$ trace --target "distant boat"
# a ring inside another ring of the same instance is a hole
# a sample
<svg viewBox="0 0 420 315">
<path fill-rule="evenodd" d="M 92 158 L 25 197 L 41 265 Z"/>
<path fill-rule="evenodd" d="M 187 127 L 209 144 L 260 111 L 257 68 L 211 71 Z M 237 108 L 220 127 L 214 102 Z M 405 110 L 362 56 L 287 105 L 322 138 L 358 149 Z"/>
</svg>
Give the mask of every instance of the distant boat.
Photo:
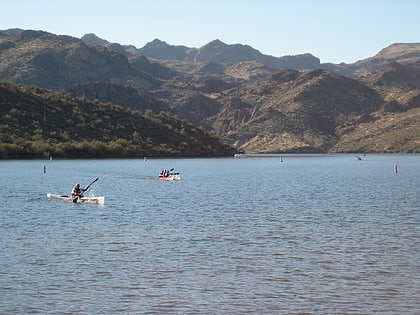
<svg viewBox="0 0 420 315">
<path fill-rule="evenodd" d="M 159 175 L 158 178 L 158 179 L 163 180 L 170 180 L 168 181 L 175 180 L 180 180 L 181 178 L 180 173 L 178 172 L 171 172 L 174 170 L 173 168 L 168 171 L 169 170 L 162 170 Z"/>
<path fill-rule="evenodd" d="M 178 173 L 174 173 L 166 176 L 162 176 L 164 175 L 157 177 L 161 180 L 169 180 L 167 181 L 176 180 L 180 180 L 181 178 L 180 174 Z"/>
<path fill-rule="evenodd" d="M 239 152 L 235 154 L 234 153 L 234 158 L 241 158 L 248 157 L 248 154 L 247 154 L 243 152 Z"/>
</svg>

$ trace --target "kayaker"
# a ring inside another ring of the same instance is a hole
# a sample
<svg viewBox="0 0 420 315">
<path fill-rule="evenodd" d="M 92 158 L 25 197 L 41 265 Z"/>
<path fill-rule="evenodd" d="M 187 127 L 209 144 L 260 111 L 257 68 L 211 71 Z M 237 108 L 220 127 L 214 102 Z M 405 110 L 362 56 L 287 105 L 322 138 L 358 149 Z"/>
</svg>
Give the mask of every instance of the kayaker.
<svg viewBox="0 0 420 315">
<path fill-rule="evenodd" d="M 73 198 L 75 197 L 79 197 L 82 198 L 83 196 L 83 192 L 87 190 L 86 189 L 82 189 L 81 190 L 80 185 L 78 182 L 73 188 L 71 193 Z"/>
<path fill-rule="evenodd" d="M 165 169 L 161 171 L 159 175 L 159 177 L 168 177 L 169 175 L 169 171 L 166 169 Z"/>
</svg>

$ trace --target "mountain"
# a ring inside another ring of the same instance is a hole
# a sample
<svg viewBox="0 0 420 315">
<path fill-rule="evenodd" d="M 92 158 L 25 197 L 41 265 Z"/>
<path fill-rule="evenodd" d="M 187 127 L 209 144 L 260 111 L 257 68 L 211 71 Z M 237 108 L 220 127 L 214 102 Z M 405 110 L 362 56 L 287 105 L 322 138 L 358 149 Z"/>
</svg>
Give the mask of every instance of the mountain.
<svg viewBox="0 0 420 315">
<path fill-rule="evenodd" d="M 65 89 L 77 84 L 81 84 L 99 81 L 109 82 L 132 86 L 140 90 L 155 88 L 160 84 L 158 79 L 131 67 L 126 57 L 122 54 L 102 46 L 95 45 L 91 46 L 76 38 L 68 36 L 59 36 L 41 31 L 17 30 L 12 32 L 8 31 L 0 31 L 0 78 L 20 84 L 35 85 L 50 89 Z"/>
<path fill-rule="evenodd" d="M 196 50 L 190 50 L 190 53 L 186 60 L 189 61 L 210 61 L 218 63 L 234 63 L 246 61 L 255 61 L 276 69 L 310 69 L 319 68 L 320 64 L 319 59 L 309 54 L 307 54 L 292 56 L 275 57 L 262 54 L 257 50 L 247 45 L 238 44 L 228 45 L 219 40 L 215 40 Z"/>
<path fill-rule="evenodd" d="M 158 115 L 148 111 L 142 113 L 118 106 L 69 97 L 62 93 L 53 92 L 35 87 L 19 86 L 5 82 L 0 82 L 0 158 L 46 158 L 53 156 L 58 158 L 123 157 L 163 157 L 167 156 L 198 157 L 232 155 L 235 150 L 222 144 L 215 138 L 208 135 L 201 130 L 187 123 L 168 116 L 162 113 Z"/>
<path fill-rule="evenodd" d="M 188 54 L 189 48 L 185 46 L 178 46 L 170 45 L 165 42 L 158 39 L 154 39 L 153 41 L 146 44 L 143 48 L 137 49 L 136 53 L 140 55 L 157 59 L 174 60 L 185 60 Z"/>
<path fill-rule="evenodd" d="M 174 60 L 196 62 L 234 63 L 248 61 L 255 61 L 276 69 L 283 69 L 287 68 L 294 69 L 314 69 L 320 67 L 320 60 L 308 53 L 300 55 L 292 56 L 275 57 L 262 54 L 257 50 L 247 45 L 238 44 L 228 45 L 217 39 L 212 41 L 205 45 L 199 48 L 189 48 L 185 46 L 176 46 L 170 45 L 165 42 L 156 39 L 137 50 L 137 54 L 140 54 L 150 58 L 170 60 Z"/>
<path fill-rule="evenodd" d="M 357 61 L 356 63 L 347 65 L 342 69 L 337 71 L 345 75 L 359 76 L 366 75 L 374 71 L 379 71 L 385 68 L 389 64 L 395 62 L 402 64 L 412 63 L 420 60 L 420 43 L 396 43 L 398 44 L 393 44 L 383 49 L 374 56 L 363 60 Z"/>
<path fill-rule="evenodd" d="M 82 41 L 89 45 L 97 45 L 106 47 L 114 51 L 124 55 L 127 57 L 131 56 L 136 54 L 137 49 L 135 46 L 131 45 L 123 45 L 116 43 L 111 43 L 99 37 L 92 33 L 84 34 L 81 38 Z"/>
<path fill-rule="evenodd" d="M 127 46 L 126 52 L 130 55 L 141 55 L 152 59 L 185 61 L 192 62 L 236 63 L 247 61 L 254 61 L 276 69 L 315 69 L 320 68 L 320 60 L 309 53 L 291 56 L 275 57 L 269 55 L 265 55 L 250 46 L 239 44 L 228 45 L 217 39 L 199 48 L 191 48 L 181 45 L 172 45 L 155 38 L 152 42 L 147 43 L 144 47 L 134 50 L 132 46 Z M 106 46 L 110 46 L 109 42 L 100 38 L 93 34 L 85 34 L 81 39 L 86 43 Z M 121 50 L 116 51 L 121 52 Z"/>
<path fill-rule="evenodd" d="M 94 45 L 100 45 L 105 46 L 111 44 L 110 42 L 99 37 L 92 33 L 90 33 L 83 35 L 81 38 L 81 40 L 87 44 Z"/>
<path fill-rule="evenodd" d="M 417 44 L 398 44 L 385 48 L 375 56 L 352 64 L 321 64 L 311 55 L 288 56 L 278 57 L 266 56 L 251 47 L 239 44 L 228 45 L 217 39 L 198 49 L 171 45 L 156 39 L 140 54 L 141 49 L 100 40 L 92 35 L 83 38 L 91 44 L 72 37 L 56 35 L 44 32 L 14 29 L 0 32 L 0 77 L 18 83 L 64 91 L 84 101 L 102 102 L 115 104 L 144 112 L 157 113 L 162 112 L 204 129 L 208 133 L 220 138 L 224 143 L 249 152 L 420 152 L 419 143 L 419 61 Z M 158 56 L 175 59 L 158 59 Z"/>
<path fill-rule="evenodd" d="M 228 45 L 217 39 L 210 42 L 199 48 L 190 48 L 182 45 L 174 46 L 155 38 L 153 41 L 138 49 L 133 46 L 125 46 L 124 51 L 129 55 L 142 55 L 152 59 L 165 60 L 171 60 L 195 62 L 212 62 L 224 64 L 228 63 L 251 62 L 256 62 L 273 69 L 280 70 L 286 69 L 303 70 L 320 69 L 329 70 L 342 75 L 355 77 L 379 70 L 391 62 L 397 62 L 403 64 L 413 62 L 420 59 L 420 43 L 401 43 L 393 44 L 383 49 L 374 56 L 351 64 L 344 64 L 320 63 L 320 59 L 308 53 L 303 54 L 277 57 L 262 54 L 257 50 L 247 45 L 238 44 Z M 87 43 L 93 43 L 109 47 L 110 43 L 100 38 L 93 34 L 86 34 L 81 38 Z"/>
<path fill-rule="evenodd" d="M 400 68 L 398 76 L 407 78 L 406 82 L 399 80 L 397 85 L 388 80 L 389 86 L 384 85 L 379 79 L 388 77 L 387 73 L 394 69 L 395 65 L 384 71 L 361 79 L 345 77 L 326 70 L 310 70 L 306 71 L 284 70 L 267 78 L 262 78 L 251 83 L 232 85 L 215 79 L 195 82 L 166 82 L 160 90 L 147 92 L 151 99 L 158 99 L 167 106 L 167 111 L 171 114 L 184 119 L 219 137 L 226 143 L 246 152 L 348 152 L 420 152 L 418 140 L 420 136 L 419 115 L 419 89 L 407 87 L 413 84 L 410 73 L 415 73 L 416 65 L 407 65 Z M 366 134 L 371 132 L 371 136 L 361 142 L 359 133 L 363 125 Z M 392 134 L 388 129 L 393 120 Z M 381 131 L 387 134 L 387 138 L 380 136 Z M 350 143 L 349 139 L 354 139 L 354 143 Z"/>
<path fill-rule="evenodd" d="M 398 87 L 402 88 L 415 89 L 420 89 L 420 59 L 412 63 L 406 63 L 402 64 L 395 62 L 388 63 L 383 66 L 381 71 L 374 71 L 369 73 L 365 75 L 365 80 L 368 84 L 370 82 L 377 86 Z"/>
<path fill-rule="evenodd" d="M 370 152 L 420 152 L 420 125 L 419 94 L 418 90 L 398 89 L 394 86 L 380 90 L 370 87 L 362 81 L 341 76 L 325 70 L 316 70 L 300 72 L 290 70 L 281 72 L 267 79 L 263 79 L 221 95 L 219 102 L 223 104 L 218 114 L 208 119 L 213 130 L 218 130 L 217 134 L 228 143 L 248 152 Z M 371 136 L 361 142 L 362 130 Z M 399 110 L 392 109 L 389 104 L 394 104 Z M 383 138 L 385 134 L 389 138 Z"/>
</svg>

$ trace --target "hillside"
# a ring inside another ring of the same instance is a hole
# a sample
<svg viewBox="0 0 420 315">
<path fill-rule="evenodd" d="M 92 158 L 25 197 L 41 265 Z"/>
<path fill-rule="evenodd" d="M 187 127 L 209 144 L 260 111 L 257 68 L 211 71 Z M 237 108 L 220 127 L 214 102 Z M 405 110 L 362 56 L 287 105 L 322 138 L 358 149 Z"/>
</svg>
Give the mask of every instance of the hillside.
<svg viewBox="0 0 420 315">
<path fill-rule="evenodd" d="M 367 152 L 420 152 L 418 141 L 419 120 L 418 114 L 420 65 L 419 44 L 396 44 L 385 48 L 375 56 L 352 64 L 320 64 L 316 57 L 305 55 L 276 57 L 264 55 L 254 48 L 240 44 L 228 45 L 217 39 L 199 48 L 171 45 L 157 39 L 140 49 L 108 42 L 89 34 L 80 39 L 37 31 L 16 30 L 0 31 L 0 77 L 15 83 L 33 85 L 65 92 L 84 101 L 109 103 L 161 116 L 174 117 L 175 130 L 178 119 L 188 122 L 221 139 L 224 143 L 249 152 L 348 152 L 361 150 Z"/>
<path fill-rule="evenodd" d="M 57 35 L 41 31 L 23 30 L 0 31 L 0 79 L 12 81 L 18 84 L 34 85 L 50 89 L 65 89 L 77 84 L 82 84 L 99 81 L 128 85 L 140 90 L 155 88 L 160 84 L 158 79 L 144 72 L 138 71 L 131 66 L 124 55 L 99 45 L 91 46 L 76 38 L 68 36 Z"/>
<path fill-rule="evenodd" d="M 322 70 L 316 70 L 304 72 L 290 70 L 281 72 L 267 79 L 261 80 L 223 96 L 222 101 L 225 105 L 218 115 L 213 119 L 213 127 L 224 132 L 222 137 L 233 141 L 245 151 L 278 152 L 327 152 L 338 140 L 334 130 L 351 119 L 358 119 L 366 113 L 373 111 L 382 104 L 382 100 L 378 93 L 366 87 L 357 81 Z"/>
<path fill-rule="evenodd" d="M 358 76 L 362 75 L 366 75 L 374 71 L 380 71 L 384 69 L 388 64 L 395 62 L 402 64 L 413 63 L 420 60 L 420 43 L 398 43 L 389 46 L 383 49 L 374 56 L 357 62 L 349 65 L 345 71 L 346 73 L 350 73 Z"/>
<path fill-rule="evenodd" d="M 199 129 L 185 122 L 170 117 L 164 114 L 156 115 L 149 111 L 142 113 L 118 106 L 69 97 L 63 94 L 34 87 L 20 86 L 5 82 L 0 82 L 0 158 L 47 158 L 51 156 L 58 158 L 67 158 L 142 157 L 194 157 L 221 156 L 232 155 L 234 150 L 222 144 L 215 138 L 209 136 Z"/>
<path fill-rule="evenodd" d="M 416 81 L 412 75 L 415 71 L 415 66 L 401 66 L 395 76 L 401 78 L 394 83 L 392 74 L 395 73 L 395 65 L 362 79 L 353 79 L 323 70 L 302 71 L 286 70 L 266 78 L 250 83 L 237 86 L 221 81 L 207 79 L 196 83 L 166 82 L 160 90 L 145 93 L 152 99 L 156 99 L 165 106 L 170 114 L 181 117 L 219 137 L 227 143 L 248 152 L 345 152 L 362 150 L 366 152 L 419 152 L 420 148 L 418 141 L 420 128 L 418 121 L 419 90 L 415 88 Z M 361 125 L 371 134 L 363 147 L 355 144 L 360 142 L 356 131 Z M 394 122 L 392 134 L 388 132 L 390 120 Z"/>
</svg>

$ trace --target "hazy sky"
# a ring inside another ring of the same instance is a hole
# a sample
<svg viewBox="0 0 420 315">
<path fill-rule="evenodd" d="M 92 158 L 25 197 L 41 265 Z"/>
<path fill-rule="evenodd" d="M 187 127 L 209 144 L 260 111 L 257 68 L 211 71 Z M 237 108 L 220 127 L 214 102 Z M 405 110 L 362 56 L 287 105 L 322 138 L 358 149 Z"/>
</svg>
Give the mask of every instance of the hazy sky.
<svg viewBox="0 0 420 315">
<path fill-rule="evenodd" d="M 139 49 L 156 38 L 173 45 L 182 45 L 198 48 L 215 39 L 219 39 L 228 45 L 238 43 L 251 46 L 262 53 L 278 57 L 306 53 L 310 53 L 321 59 L 321 62 L 350 63 L 373 56 L 382 49 L 394 43 L 420 42 L 420 0 L 244 0 L 100 0 L 14 0 L 2 2 L 0 8 L 0 30 L 15 28 L 41 30 L 60 35 L 68 35 L 80 38 L 87 33 L 94 33 L 98 36 L 111 42 L 134 45 Z"/>
</svg>

